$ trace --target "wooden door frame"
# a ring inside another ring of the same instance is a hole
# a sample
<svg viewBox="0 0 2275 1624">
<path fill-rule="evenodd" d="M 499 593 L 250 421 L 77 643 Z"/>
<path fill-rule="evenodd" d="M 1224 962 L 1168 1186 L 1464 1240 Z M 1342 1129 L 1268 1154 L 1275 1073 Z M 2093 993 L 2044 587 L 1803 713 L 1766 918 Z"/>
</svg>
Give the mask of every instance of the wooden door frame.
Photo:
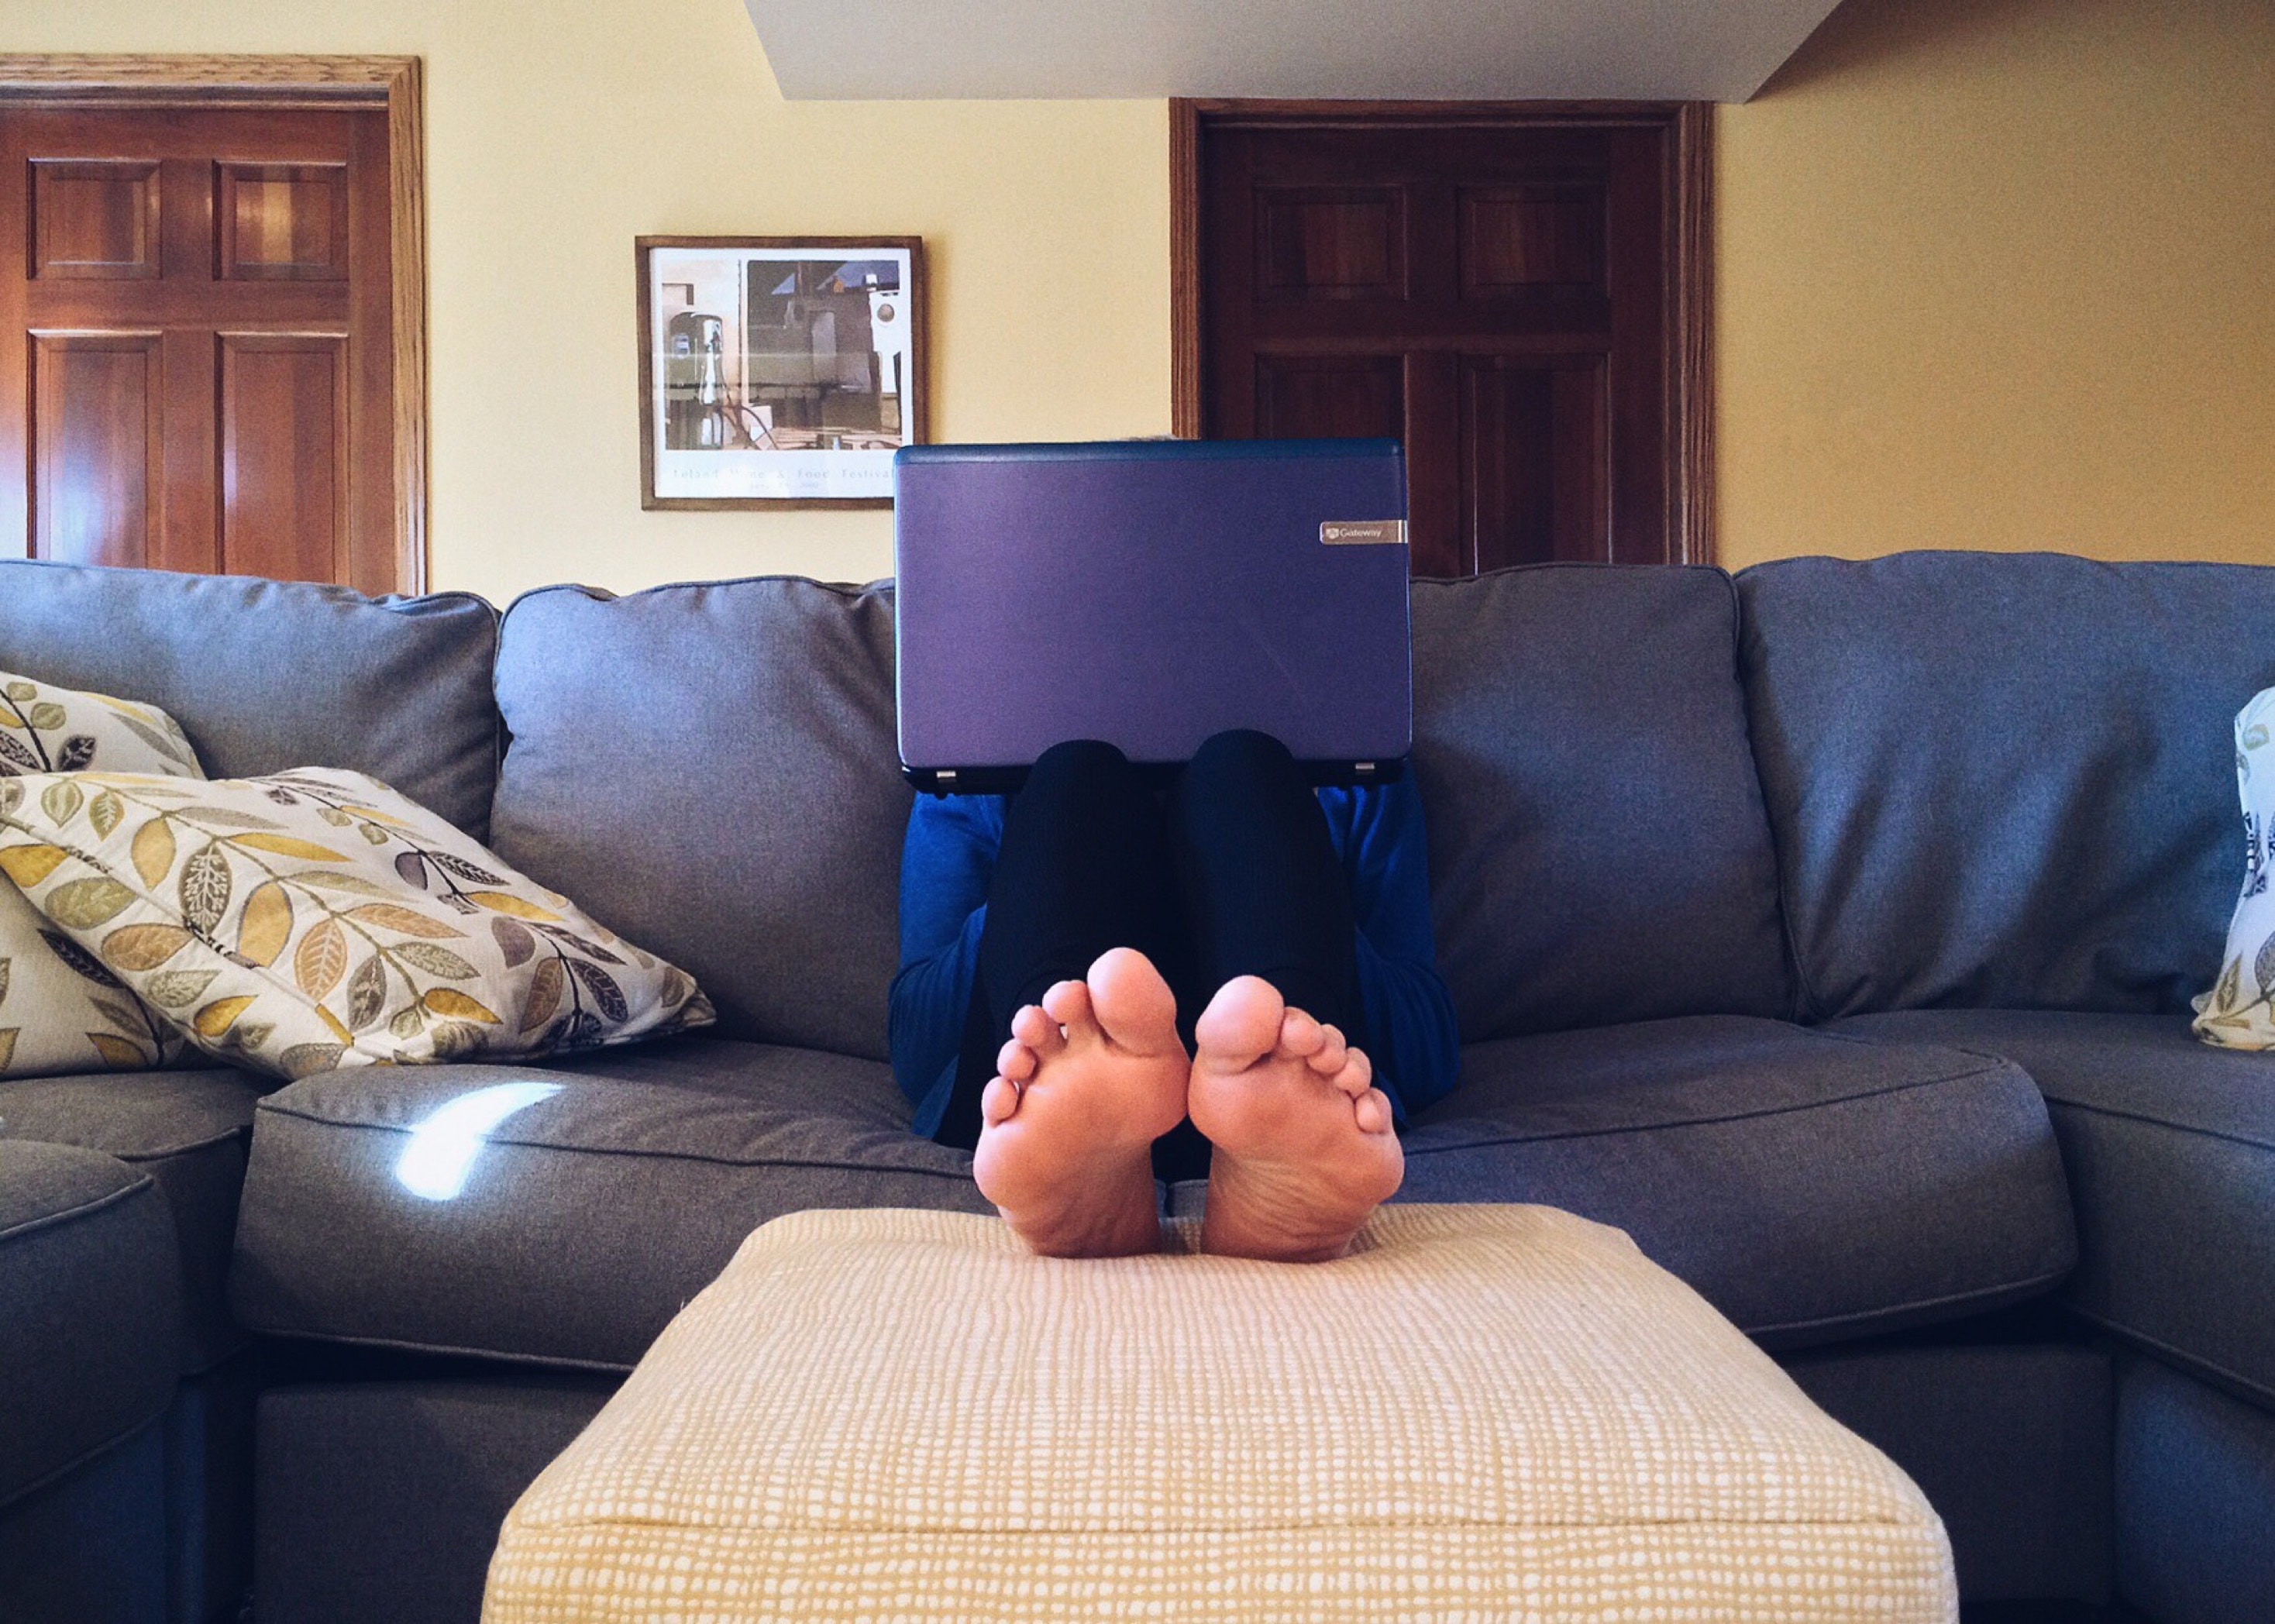
<svg viewBox="0 0 2275 1624">
<path fill-rule="evenodd" d="M 384 109 L 388 127 L 393 383 L 394 528 L 397 590 L 413 593 L 427 591 L 428 512 L 427 288 L 422 61 L 411 56 L 142 55 L 0 54 L 0 105 L 95 108 L 200 108 Z"/>
<path fill-rule="evenodd" d="M 1472 102 L 1179 99 L 1169 103 L 1173 434 L 1198 438 L 1202 422 L 1203 257 L 1199 149 L 1204 127 L 1328 125 L 1394 128 L 1402 124 L 1470 120 L 1485 125 L 1543 126 L 1654 125 L 1668 127 L 1672 135 L 1667 238 L 1674 253 L 1667 291 L 1667 387 L 1669 529 L 1681 563 L 1710 564 L 1715 559 L 1712 199 L 1712 102 Z"/>
</svg>

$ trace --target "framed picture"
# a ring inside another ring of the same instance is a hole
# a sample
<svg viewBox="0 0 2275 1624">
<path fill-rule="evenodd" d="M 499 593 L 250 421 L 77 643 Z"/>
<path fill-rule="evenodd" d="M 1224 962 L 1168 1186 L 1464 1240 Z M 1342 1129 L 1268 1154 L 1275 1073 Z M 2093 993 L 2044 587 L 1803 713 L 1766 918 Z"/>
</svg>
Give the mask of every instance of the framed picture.
<svg viewBox="0 0 2275 1624">
<path fill-rule="evenodd" d="M 923 250 L 920 238 L 640 237 L 637 239 L 642 508 L 889 507 L 894 451 L 927 438 Z"/>
</svg>

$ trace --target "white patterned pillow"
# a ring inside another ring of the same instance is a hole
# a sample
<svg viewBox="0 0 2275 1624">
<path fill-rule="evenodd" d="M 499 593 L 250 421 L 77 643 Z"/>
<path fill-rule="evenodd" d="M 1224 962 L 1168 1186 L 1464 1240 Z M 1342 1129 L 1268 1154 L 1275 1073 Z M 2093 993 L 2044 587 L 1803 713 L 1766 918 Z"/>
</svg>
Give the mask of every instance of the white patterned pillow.
<svg viewBox="0 0 2275 1624">
<path fill-rule="evenodd" d="M 2275 688 L 2256 694 L 2240 713 L 2235 721 L 2236 764 L 2247 842 L 2246 873 L 2228 936 L 2222 970 L 2212 992 L 2196 998 L 2195 1031 L 2203 1041 L 2222 1046 L 2254 1050 L 2275 1049 L 2275 889 L 2271 889 L 2271 873 L 2275 873 Z"/>
<path fill-rule="evenodd" d="M 95 693 L 63 689 L 17 674 L 0 671 L 0 776 L 96 770 L 203 778 L 203 772 L 189 743 L 172 717 L 158 708 Z"/>
<path fill-rule="evenodd" d="M 0 861 L 0 1078 L 70 1074 L 102 1069 L 147 1069 L 165 1063 L 178 1055 L 182 1041 L 171 1027 L 19 894 Z M 97 694 L 63 689 L 0 670 L 0 778 L 99 767 L 108 771 L 203 778 L 193 752 L 171 716 L 158 709 Z M 78 791 L 60 779 L 48 791 L 62 802 Z"/>
<path fill-rule="evenodd" d="M 343 770 L 307 768 L 254 779 L 197 782 L 109 774 L 0 780 L 0 862 L 56 928 L 161 1011 L 198 1047 L 237 1064 L 290 1076 L 357 1065 L 526 1058 L 633 1040 L 709 1023 L 712 1008 L 686 974 L 616 937 L 563 899 L 519 875 L 448 823 L 370 777 Z M 77 803 L 54 788 L 74 782 L 85 793 Z"/>
</svg>

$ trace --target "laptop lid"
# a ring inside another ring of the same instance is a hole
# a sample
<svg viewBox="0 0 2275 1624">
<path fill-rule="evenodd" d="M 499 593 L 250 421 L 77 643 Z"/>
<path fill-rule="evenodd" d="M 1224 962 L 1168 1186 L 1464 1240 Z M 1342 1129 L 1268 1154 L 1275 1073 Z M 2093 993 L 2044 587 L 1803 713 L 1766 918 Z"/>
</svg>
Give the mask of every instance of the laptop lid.
<svg viewBox="0 0 2275 1624">
<path fill-rule="evenodd" d="M 1138 763 L 1183 762 L 1213 733 L 1242 727 L 1273 733 L 1320 782 L 1375 782 L 1394 775 L 1411 745 L 1411 700 L 1404 468 L 1395 441 L 1169 442 L 906 448 L 896 455 L 899 745 L 904 772 L 920 789 L 990 792 L 1013 787 L 1044 749 L 1072 737 L 1107 740 Z"/>
</svg>

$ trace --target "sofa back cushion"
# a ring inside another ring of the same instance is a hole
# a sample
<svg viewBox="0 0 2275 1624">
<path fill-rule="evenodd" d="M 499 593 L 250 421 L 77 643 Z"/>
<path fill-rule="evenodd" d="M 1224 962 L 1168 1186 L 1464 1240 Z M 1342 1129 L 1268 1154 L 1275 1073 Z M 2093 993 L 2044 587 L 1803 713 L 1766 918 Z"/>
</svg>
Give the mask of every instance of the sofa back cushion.
<svg viewBox="0 0 2275 1624">
<path fill-rule="evenodd" d="M 1793 1008 L 1771 837 L 1748 740 L 1736 662 L 1737 608 L 1730 578 L 1716 569 L 1543 565 L 1414 586 L 1415 767 L 1424 797 L 1440 961 L 1468 1042 L 1574 1027 L 1710 1013 L 1784 1016 Z"/>
<path fill-rule="evenodd" d="M 172 714 L 186 734 L 209 778 L 250 777 L 306 765 L 364 772 L 386 782 L 478 839 L 485 839 L 500 736 L 490 686 L 498 617 L 487 601 L 466 594 L 375 600 L 335 586 L 11 560 L 0 563 L 0 668 L 44 682 L 148 702 Z"/>
<path fill-rule="evenodd" d="M 898 774 L 895 734 L 892 594 L 777 578 L 661 587 L 621 598 L 573 586 L 528 593 L 505 616 L 496 689 L 510 739 L 498 787 L 491 844 L 510 865 L 576 901 L 606 925 L 688 971 L 714 1001 L 722 1035 L 884 1058 L 888 988 L 897 964 L 896 877 L 911 793 Z"/>
<path fill-rule="evenodd" d="M 1916 552 L 1861 563 L 1812 557 L 1756 566 L 1739 578 L 1746 619 L 1743 657 L 1750 709 L 1809 1007 L 1819 1017 L 1920 1007 L 2033 1008 L 2181 1014 L 2214 977 L 2245 851 L 2234 802 L 2233 720 L 2242 703 L 2275 680 L 2275 569 L 2188 563 L 2102 563 L 2062 555 Z"/>
</svg>

